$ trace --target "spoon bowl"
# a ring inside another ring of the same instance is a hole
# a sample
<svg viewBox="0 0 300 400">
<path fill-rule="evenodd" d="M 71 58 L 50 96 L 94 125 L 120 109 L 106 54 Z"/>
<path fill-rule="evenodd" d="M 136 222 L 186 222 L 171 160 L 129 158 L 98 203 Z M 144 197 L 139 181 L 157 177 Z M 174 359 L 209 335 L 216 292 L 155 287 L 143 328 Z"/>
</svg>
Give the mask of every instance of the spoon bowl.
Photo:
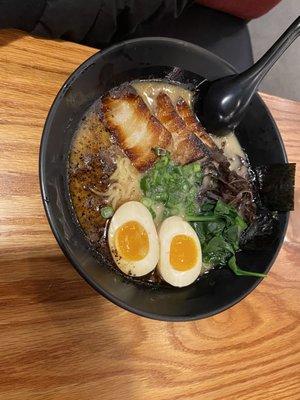
<svg viewBox="0 0 300 400">
<path fill-rule="evenodd" d="M 205 82 L 195 99 L 194 108 L 201 122 L 208 131 L 218 136 L 224 136 L 237 127 L 243 118 L 251 100 L 261 81 L 274 64 L 278 59 L 300 34 L 300 17 L 298 17 L 267 52 L 252 66 L 242 73 L 229 76 L 212 81 Z"/>
</svg>

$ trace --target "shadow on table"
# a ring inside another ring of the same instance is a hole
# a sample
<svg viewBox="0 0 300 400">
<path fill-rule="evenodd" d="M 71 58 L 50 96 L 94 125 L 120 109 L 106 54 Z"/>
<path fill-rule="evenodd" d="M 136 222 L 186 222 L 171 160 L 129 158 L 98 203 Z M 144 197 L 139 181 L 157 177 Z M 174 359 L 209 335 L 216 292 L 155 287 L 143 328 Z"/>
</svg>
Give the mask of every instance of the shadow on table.
<svg viewBox="0 0 300 400">
<path fill-rule="evenodd" d="M 42 36 L 33 35 L 33 34 L 16 29 L 0 29 L 0 48 L 26 37 L 29 38 L 39 39 L 44 41 L 48 41 L 60 43 L 69 42 L 62 39 L 55 39 Z"/>
<path fill-rule="evenodd" d="M 15 29 L 0 29 L 0 47 L 5 46 L 11 43 L 20 39 L 25 36 L 28 36 L 28 33 Z"/>
</svg>

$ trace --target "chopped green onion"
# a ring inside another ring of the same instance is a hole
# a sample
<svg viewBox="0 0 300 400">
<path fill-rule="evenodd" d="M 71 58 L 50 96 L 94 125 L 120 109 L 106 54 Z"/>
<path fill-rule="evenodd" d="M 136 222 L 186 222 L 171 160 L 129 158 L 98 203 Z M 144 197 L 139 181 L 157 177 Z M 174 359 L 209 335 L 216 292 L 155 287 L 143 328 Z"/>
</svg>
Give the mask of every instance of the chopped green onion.
<svg viewBox="0 0 300 400">
<path fill-rule="evenodd" d="M 195 173 L 198 172 L 202 171 L 201 170 L 201 166 L 200 163 L 195 162 L 194 164 L 193 162 L 193 169 Z"/>
<path fill-rule="evenodd" d="M 164 149 L 159 147 L 156 147 L 152 149 L 157 156 L 165 156 L 167 154 L 167 150 Z"/>
<path fill-rule="evenodd" d="M 214 215 L 186 215 L 186 220 L 189 222 L 210 222 L 219 221 L 220 219 L 221 218 Z"/>
<path fill-rule="evenodd" d="M 105 206 L 101 208 L 100 212 L 102 217 L 105 219 L 111 218 L 113 216 L 114 212 L 113 208 L 110 206 Z"/>
</svg>

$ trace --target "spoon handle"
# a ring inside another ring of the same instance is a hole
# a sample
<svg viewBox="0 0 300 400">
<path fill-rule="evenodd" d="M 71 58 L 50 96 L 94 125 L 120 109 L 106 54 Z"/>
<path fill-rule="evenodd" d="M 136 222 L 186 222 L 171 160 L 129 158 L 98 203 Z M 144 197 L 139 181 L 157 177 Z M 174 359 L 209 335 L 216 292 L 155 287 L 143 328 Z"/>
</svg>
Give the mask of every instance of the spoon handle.
<svg viewBox="0 0 300 400">
<path fill-rule="evenodd" d="M 278 59 L 300 34 L 300 15 L 288 28 L 279 38 L 269 50 L 251 67 L 239 75 L 242 75 L 244 79 L 251 80 L 255 85 L 256 88 L 266 74 Z"/>
</svg>

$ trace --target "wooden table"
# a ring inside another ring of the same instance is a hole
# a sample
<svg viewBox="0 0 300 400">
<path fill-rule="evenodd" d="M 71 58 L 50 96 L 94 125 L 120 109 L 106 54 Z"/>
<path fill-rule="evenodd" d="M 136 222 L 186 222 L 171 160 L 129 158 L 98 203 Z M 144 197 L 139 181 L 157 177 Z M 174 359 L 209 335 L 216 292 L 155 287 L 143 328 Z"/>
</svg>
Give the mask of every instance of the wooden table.
<svg viewBox="0 0 300 400">
<path fill-rule="evenodd" d="M 46 220 L 40 196 L 38 178 L 38 156 L 40 139 L 46 115 L 57 91 L 71 72 L 97 50 L 75 44 L 60 41 L 37 39 L 16 31 L 0 31 L 0 298 L 0 400 L 7 400 L 76 400 L 163 399 L 167 400 L 192 399 L 292 400 L 300 399 L 299 350 L 300 210 L 300 177 L 298 168 L 296 189 L 297 209 L 292 215 L 285 243 L 270 274 L 256 290 L 234 307 L 216 316 L 198 322 L 172 323 L 154 321 L 136 316 L 115 306 L 94 291 L 75 271 L 59 249 Z M 284 139 L 290 161 L 300 162 L 300 103 L 262 94 L 274 116 Z"/>
</svg>

